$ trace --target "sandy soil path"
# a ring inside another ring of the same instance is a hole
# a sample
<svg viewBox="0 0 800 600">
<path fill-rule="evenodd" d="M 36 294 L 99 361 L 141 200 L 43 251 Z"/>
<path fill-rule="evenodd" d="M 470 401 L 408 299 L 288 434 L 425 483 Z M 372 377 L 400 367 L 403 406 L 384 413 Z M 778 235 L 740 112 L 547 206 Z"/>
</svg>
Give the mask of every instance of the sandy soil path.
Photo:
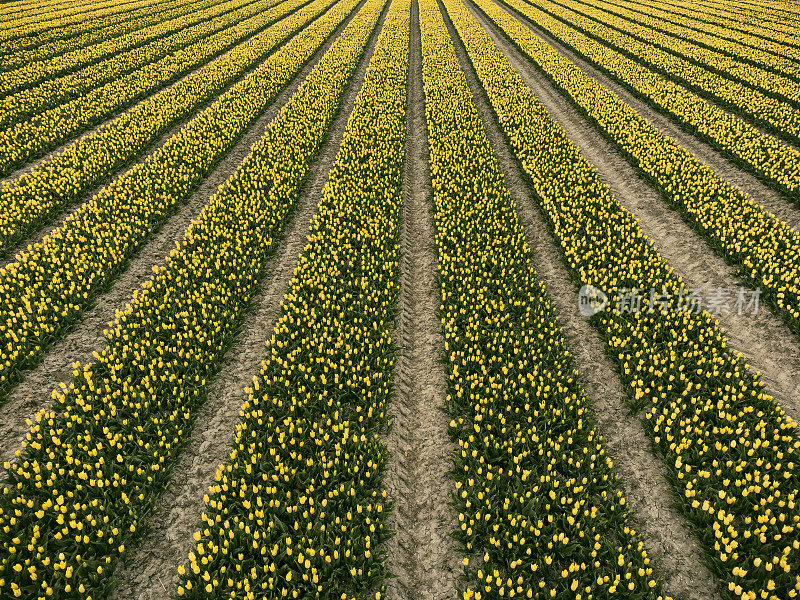
<svg viewBox="0 0 800 600">
<path fill-rule="evenodd" d="M 439 408 L 444 402 L 446 391 L 445 374 L 440 359 L 444 346 L 440 322 L 436 314 L 439 296 L 434 230 L 430 199 L 432 193 L 428 168 L 428 149 L 422 86 L 421 49 L 417 1 L 413 2 L 411 26 L 404 203 L 402 275 L 400 299 L 401 312 L 397 335 L 400 351 L 396 368 L 393 428 L 386 442 L 392 455 L 385 481 L 390 495 L 396 501 L 390 524 L 398 533 L 388 544 L 390 571 L 398 577 L 388 581 L 390 597 L 396 600 L 442 600 L 455 596 L 454 584 L 460 568 L 460 557 L 449 534 L 457 527 L 457 514 L 448 504 L 454 487 L 446 474 L 452 467 L 452 455 L 456 447 L 447 434 L 448 417 Z"/>
</svg>

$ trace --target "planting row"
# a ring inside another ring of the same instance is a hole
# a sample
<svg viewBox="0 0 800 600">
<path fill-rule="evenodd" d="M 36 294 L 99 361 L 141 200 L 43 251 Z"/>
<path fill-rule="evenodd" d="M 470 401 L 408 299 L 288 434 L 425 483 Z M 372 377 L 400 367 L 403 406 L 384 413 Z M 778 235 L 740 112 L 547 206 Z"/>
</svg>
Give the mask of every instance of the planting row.
<svg viewBox="0 0 800 600">
<path fill-rule="evenodd" d="M 684 85 L 698 93 L 733 110 L 757 124 L 761 125 L 796 143 L 800 142 L 800 112 L 790 105 L 755 89 L 732 80 L 692 62 L 670 53 L 657 46 L 638 39 L 548 0 L 534 0 L 529 3 L 602 43 L 607 44 L 652 69 Z"/>
<path fill-rule="evenodd" d="M 89 2 L 83 0 L 68 6 L 62 4 L 51 7 L 53 3 L 47 1 L 40 3 L 22 3 L 23 6 L 27 5 L 25 11 L 13 11 L 8 16 L 8 22 L 13 27 L 18 27 L 46 21 L 50 19 L 61 19 L 85 13 L 92 13 L 96 12 L 112 14 L 126 8 L 136 8 L 142 0 L 101 0 L 97 2 Z"/>
<path fill-rule="evenodd" d="M 18 254 L 17 260 L 0 270 L 0 340 L 0 393 L 5 393 L 18 379 L 22 371 L 36 362 L 63 330 L 76 320 L 97 294 L 108 286 L 126 266 L 128 260 L 189 196 L 213 167 L 233 146 L 247 128 L 296 74 L 352 10 L 357 0 L 347 0 L 336 5 L 311 26 L 304 29 L 255 70 L 187 124 L 158 151 L 103 189 L 68 217 L 62 225 L 29 251 Z M 285 37 L 301 23 L 278 24 L 275 34 Z M 323 10 L 329 0 L 319 0 L 319 7 L 309 6 L 314 10 Z"/>
<path fill-rule="evenodd" d="M 142 29 L 147 28 L 191 12 L 203 10 L 213 5 L 211 0 L 194 0 L 178 6 L 156 4 L 150 6 L 146 5 L 127 14 L 127 18 L 98 29 L 93 29 L 76 35 L 54 39 L 35 46 L 26 48 L 0 56 L 0 67 L 3 71 L 16 69 L 32 62 L 48 59 Z"/>
<path fill-rule="evenodd" d="M 733 115 L 705 101 L 681 85 L 661 77 L 644 66 L 585 35 L 578 30 L 522 1 L 507 0 L 508 5 L 554 37 L 574 50 L 660 111 L 679 121 L 681 125 L 699 135 L 771 186 L 800 201 L 800 152 Z"/>
<path fill-rule="evenodd" d="M 788 75 L 800 76 L 800 50 L 794 47 L 723 27 L 681 14 L 666 4 L 645 8 L 637 2 L 626 0 L 610 0 L 610 4 L 624 9 L 633 18 L 639 19 L 665 31 L 691 39 L 696 43 L 721 51 L 744 60 L 752 62 Z"/>
<path fill-rule="evenodd" d="M 54 18 L 45 13 L 28 16 L 24 15 L 18 18 L 13 18 L 9 20 L 7 28 L 0 33 L 0 42 L 17 39 L 44 31 L 72 25 L 90 19 L 100 19 L 116 15 L 130 9 L 139 6 L 143 3 L 152 3 L 153 0 L 132 0 L 128 2 L 109 2 L 88 10 L 84 7 L 71 8 Z"/>
<path fill-rule="evenodd" d="M 744 7 L 730 3 L 708 2 L 688 3 L 690 2 L 673 0 L 667 3 L 676 6 L 692 15 L 693 17 L 720 23 L 746 31 L 753 31 L 757 35 L 791 45 L 798 46 L 795 31 L 791 22 L 787 22 L 786 17 L 779 17 L 765 9 L 764 5 Z M 758 18 L 753 17 L 758 14 Z"/>
<path fill-rule="evenodd" d="M 46 60 L 26 62 L 23 66 L 13 70 L 0 73 L 0 95 L 7 95 L 21 89 L 30 87 L 45 80 L 82 69 L 107 57 L 113 58 L 123 53 L 125 63 L 137 64 L 137 58 L 145 60 L 151 50 L 165 43 L 169 49 L 170 36 L 187 28 L 206 22 L 241 6 L 243 0 L 230 0 L 205 9 L 160 22 L 150 27 L 134 31 L 125 35 L 108 39 L 100 43 L 81 48 Z M 106 68 L 112 68 L 115 63 L 111 62 Z"/>
<path fill-rule="evenodd" d="M 662 48 L 673 54 L 705 67 L 712 71 L 760 90 L 776 98 L 792 104 L 796 107 L 800 105 L 800 93 L 798 89 L 797 72 L 786 74 L 770 68 L 762 62 L 753 60 L 753 49 L 742 51 L 748 59 L 744 60 L 738 55 L 733 56 L 696 43 L 697 32 L 684 32 L 682 36 L 672 32 L 664 32 L 654 26 L 661 21 L 649 17 L 635 18 L 639 13 L 616 7 L 604 0 L 598 0 L 596 8 L 581 0 L 557 0 L 564 5 L 592 17 L 601 17 L 605 23 L 614 28 Z M 768 56 L 758 56 L 764 60 L 769 60 Z"/>
<path fill-rule="evenodd" d="M 187 230 L 183 240 L 115 320 L 107 334 L 108 346 L 89 364 L 78 368 L 70 385 L 54 392 L 54 408 L 38 414 L 25 447 L 14 465 L 7 465 L 8 481 L 0 496 L 0 589 L 7 595 L 86 599 L 107 597 L 113 571 L 152 505 L 169 480 L 171 467 L 188 436 L 205 393 L 205 386 L 234 337 L 300 190 L 301 184 L 336 109 L 347 82 L 379 16 L 384 0 L 371 0 L 346 29 L 236 171 Z"/>
<path fill-rule="evenodd" d="M 752 85 L 787 101 L 797 103 L 799 96 L 797 79 L 800 75 L 800 64 L 789 59 L 792 55 L 799 56 L 792 47 L 785 48 L 784 56 L 780 57 L 732 42 L 725 44 L 714 36 L 683 27 L 673 25 L 663 19 L 625 8 L 604 0 L 597 0 L 589 13 L 587 4 L 581 0 L 566 0 L 563 4 L 595 19 L 602 14 L 604 23 L 709 68 L 739 81 Z M 723 45 L 717 50 L 716 45 Z"/>
<path fill-rule="evenodd" d="M 66 142 L 93 126 L 110 118 L 129 107 L 137 101 L 157 93 L 161 89 L 185 75 L 184 79 L 176 84 L 175 88 L 184 90 L 201 79 L 209 77 L 208 73 L 249 51 L 253 43 L 252 38 L 276 21 L 307 3 L 296 0 L 258 0 L 245 10 L 254 14 L 243 22 L 237 22 L 235 14 L 225 19 L 229 26 L 214 34 L 193 40 L 190 45 L 96 89 L 91 89 L 88 93 L 14 125 L 0 133 L 0 146 L 3 150 L 4 159 L 0 164 L 0 169 L 6 173 L 27 163 Z M 167 90 L 130 110 L 134 114 L 152 102 L 172 95 L 178 90 Z M 46 84 L 32 90 L 27 90 L 7 99 L 14 103 L 21 96 L 30 96 L 34 99 L 39 90 L 50 86 Z M 247 41 L 229 55 L 216 61 L 212 60 L 243 41 Z M 116 123 L 123 123 L 133 115 L 122 115 Z M 15 108 L 4 115 L 19 116 Z M 103 129 L 110 126 L 105 122 Z"/>
<path fill-rule="evenodd" d="M 444 329 L 450 433 L 459 448 L 453 472 L 459 522 L 456 537 L 474 561 L 464 560 L 467 585 L 460 597 L 491 599 L 504 597 L 541 598 L 660 598 L 660 585 L 655 578 L 641 540 L 628 525 L 629 510 L 593 422 L 593 415 L 572 363 L 547 293 L 531 266 L 531 252 L 471 96 L 452 43 L 435 0 L 420 1 L 424 83 L 441 291 L 441 317 Z"/>
<path fill-rule="evenodd" d="M 132 11 L 114 22 L 102 27 L 42 42 L 32 47 L 29 46 L 0 56 L 0 68 L 4 71 L 14 70 L 36 61 L 41 61 L 62 56 L 68 53 L 106 42 L 114 38 L 121 37 L 197 11 L 201 11 L 212 6 L 210 0 L 193 0 L 180 6 L 165 4 L 162 0 L 162 4 L 145 5 Z"/>
<path fill-rule="evenodd" d="M 762 288 L 765 297 L 780 313 L 790 328 L 800 334 L 800 236 L 789 226 L 764 210 L 745 194 L 723 180 L 690 153 L 662 133 L 632 108 L 545 43 L 528 29 L 500 8 L 481 1 L 480 5 L 491 9 L 487 14 L 524 54 L 528 56 L 619 149 L 654 183 L 667 199 L 699 233 L 709 241 L 710 246 L 728 260 L 737 264 L 744 279 Z"/>
<path fill-rule="evenodd" d="M 209 18 L 194 26 L 182 28 L 177 32 L 127 52 L 122 52 L 80 71 L 44 81 L 34 87 L 21 90 L 0 100 L 0 125 L 8 127 L 32 117 L 30 121 L 2 132 L 6 140 L 16 140 L 16 146 L 24 146 L 0 164 L 5 170 L 10 165 L 17 165 L 40 148 L 52 145 L 52 141 L 35 146 L 30 151 L 27 147 L 32 139 L 24 137 L 25 132 L 48 120 L 54 121 L 58 115 L 79 117 L 82 111 L 88 111 L 91 115 L 80 119 L 82 126 L 112 106 L 118 111 L 130 102 L 129 97 L 140 97 L 147 92 L 156 90 L 182 72 L 187 72 L 196 64 L 179 57 L 185 56 L 187 47 L 198 52 L 207 42 L 212 50 L 220 48 L 215 40 L 224 39 L 237 31 L 253 31 L 252 24 L 260 22 L 260 13 L 279 1 L 233 0 L 209 11 Z M 111 91 L 126 89 L 132 85 L 134 96 L 127 94 L 116 104 L 112 104 Z M 41 115 L 37 114 L 53 106 L 57 110 Z M 114 84 L 126 82 L 126 88 L 115 88 Z M 166 70 L 164 75 L 158 75 L 158 68 Z M 80 131 L 79 126 L 72 127 L 69 131 Z M 60 139 L 51 135 L 50 140 Z M 182 68 L 176 73 L 176 65 Z M 200 53 L 210 56 L 208 51 Z M 149 85 L 144 89 L 142 82 Z"/>
<path fill-rule="evenodd" d="M 94 19 L 89 13 L 85 13 L 85 19 L 76 23 L 59 27 L 43 29 L 39 31 L 18 37 L 13 37 L 0 41 L 0 56 L 18 52 L 53 41 L 71 38 L 93 30 L 101 30 L 107 27 L 113 27 L 128 20 L 132 17 L 136 17 L 139 12 L 154 9 L 166 9 L 172 5 L 173 0 L 139 0 L 127 6 L 127 10 L 120 13 Z M 48 14 L 45 20 L 53 19 L 53 14 Z"/>
<path fill-rule="evenodd" d="M 393 0 L 314 220 L 259 374 L 248 389 L 230 459 L 220 466 L 211 487 L 187 567 L 182 567 L 178 596 L 193 598 L 324 598 L 329 599 L 382 598 L 385 573 L 383 542 L 389 535 L 387 519 L 390 506 L 381 480 L 388 456 L 380 437 L 387 430 L 395 348 L 392 337 L 399 286 L 399 238 L 402 197 L 410 0 Z M 315 109 L 310 101 L 306 122 L 313 127 Z"/>
<path fill-rule="evenodd" d="M 15 1 L 7 2 L 0 5 L 0 16 L 4 17 L 10 20 L 18 18 L 24 13 L 30 15 L 38 14 L 49 11 L 54 15 L 65 8 L 65 0 L 44 0 L 40 2 L 36 2 L 33 0 L 17 0 Z M 84 5 L 86 0 L 75 2 L 75 5 L 80 6 Z"/>
<path fill-rule="evenodd" d="M 94 131 L 85 135 L 32 170 L 0 188 L 0 251 L 9 252 L 29 235 L 51 221 L 60 211 L 69 206 L 90 190 L 110 177 L 152 146 L 162 134 L 184 119 L 191 118 L 190 124 L 197 120 L 196 112 L 256 66 L 263 72 L 263 61 L 292 35 L 328 9 L 335 0 L 315 0 L 298 10 L 307 0 L 289 0 L 257 17 L 256 28 L 263 28 L 272 23 L 266 30 L 237 46 L 230 52 L 199 69 L 169 88 L 136 105 L 128 111 Z M 254 24 L 248 22 L 244 32 L 232 32 L 246 36 Z M 218 46 L 205 46 L 206 52 L 213 54 Z M 209 55 L 198 51 L 197 59 L 207 60 Z M 76 123 L 60 120 L 66 128 Z"/>
<path fill-rule="evenodd" d="M 800 448 L 796 427 L 764 390 L 760 378 L 751 374 L 737 353 L 730 351 L 716 321 L 705 312 L 697 313 L 687 301 L 691 293 L 644 236 L 634 216 L 619 205 L 593 169 L 550 116 L 486 34 L 457 0 L 446 2 L 513 153 L 529 179 L 533 195 L 548 222 L 576 281 L 604 290 L 610 300 L 609 307 L 592 318 L 618 368 L 633 410 L 646 409 L 642 421 L 658 455 L 663 459 L 680 506 L 695 530 L 709 565 L 721 581 L 723 596 L 732 600 L 794 598 L 800 591 L 800 558 L 798 493 Z M 489 0 L 477 0 L 481 9 L 512 35 L 518 35 L 514 21 Z M 640 311 L 626 310 L 624 293 L 632 288 L 658 290 L 657 296 L 643 298 Z"/>
</svg>

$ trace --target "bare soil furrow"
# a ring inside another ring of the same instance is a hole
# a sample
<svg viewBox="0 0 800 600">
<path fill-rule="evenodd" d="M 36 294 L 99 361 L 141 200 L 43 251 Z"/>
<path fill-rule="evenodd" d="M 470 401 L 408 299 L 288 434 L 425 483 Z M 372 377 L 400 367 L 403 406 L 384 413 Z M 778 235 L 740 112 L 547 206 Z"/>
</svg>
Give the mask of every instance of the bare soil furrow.
<svg viewBox="0 0 800 600">
<path fill-rule="evenodd" d="M 398 533 L 387 543 L 389 570 L 398 577 L 388 582 L 390 597 L 396 599 L 441 600 L 454 597 L 460 557 L 449 534 L 457 527 L 457 515 L 449 503 L 453 488 L 447 472 L 452 469 L 452 457 L 455 447 L 447 433 L 447 415 L 439 409 L 446 395 L 444 370 L 439 360 L 444 348 L 441 325 L 436 313 L 438 299 L 437 264 L 430 200 L 432 192 L 428 170 L 428 150 L 422 87 L 421 52 L 418 7 L 415 1 L 412 8 L 408 94 L 407 131 L 402 239 L 400 314 L 397 335 L 400 350 L 396 367 L 393 427 L 386 441 L 391 457 L 386 476 L 387 490 L 395 503 L 390 525 Z"/>
<path fill-rule="evenodd" d="M 86 362 L 92 360 L 92 351 L 101 349 L 105 342 L 103 331 L 115 318 L 115 311 L 124 309 L 133 292 L 152 276 L 152 266 L 162 261 L 169 253 L 191 222 L 201 211 L 213 193 L 222 185 L 250 151 L 251 146 L 261 137 L 267 125 L 274 117 L 302 80 L 297 77 L 249 128 L 234 147 L 217 165 L 184 205 L 162 226 L 132 259 L 122 274 L 105 293 L 101 294 L 92 308 L 86 311 L 81 321 L 52 346 L 39 365 L 27 374 L 23 382 L 9 394 L 7 401 L 0 408 L 0 465 L 13 457 L 29 428 L 26 421 L 50 403 L 50 393 L 61 381 L 68 382 L 72 377 L 72 366 L 75 361 Z M 188 119 L 162 137 L 158 147 L 187 123 Z M 306 73 L 319 57 L 315 57 L 302 73 Z M 140 162 L 146 160 L 148 155 L 141 158 Z"/>
<path fill-rule="evenodd" d="M 659 250 L 663 258 L 690 287 L 699 289 L 706 307 L 717 294 L 728 297 L 728 312 L 717 316 L 726 333 L 731 347 L 740 352 L 751 370 L 760 372 L 768 391 L 791 418 L 797 421 L 800 417 L 800 344 L 782 320 L 762 305 L 754 316 L 749 312 L 738 315 L 735 306 L 736 295 L 744 289 L 748 300 L 753 291 L 738 277 L 736 267 L 728 264 L 670 206 L 665 199 L 598 129 L 579 112 L 566 97 L 483 16 L 477 8 L 470 4 L 471 9 L 547 109 L 598 172 L 602 180 L 608 185 L 619 202 L 636 216 L 643 231 Z"/>
<path fill-rule="evenodd" d="M 638 113 L 712 169 L 717 174 L 746 193 L 763 207 L 800 232 L 800 209 L 787 198 L 718 150 L 709 143 L 702 140 L 665 113 L 660 112 L 587 61 L 532 22 L 509 7 L 503 7 L 530 29 L 533 33 L 575 64 L 585 73 L 592 77 L 635 109 Z"/>
<path fill-rule="evenodd" d="M 379 31 L 387 14 L 385 9 L 376 30 L 345 95 L 342 106 L 332 125 L 318 159 L 312 168 L 292 217 L 287 226 L 277 254 L 270 259 L 267 274 L 254 298 L 237 340 L 227 353 L 220 371 L 209 385 L 207 399 L 200 409 L 187 445 L 174 469 L 170 483 L 149 520 L 147 533 L 132 546 L 125 565 L 120 567 L 116 577 L 121 581 L 111 599 L 159 600 L 175 592 L 178 565 L 183 563 L 195 544 L 192 537 L 204 505 L 203 497 L 212 483 L 217 467 L 225 461 L 229 454 L 240 407 L 245 398 L 244 390 L 258 371 L 266 351 L 266 346 L 281 312 L 281 304 L 292 277 L 292 273 L 305 243 L 308 230 L 333 164 Z M 266 116 L 265 125 L 289 99 L 359 9 L 363 1 L 316 54 L 290 86 L 283 91 Z M 264 130 L 260 127 L 255 142 Z"/>
<path fill-rule="evenodd" d="M 597 425 L 609 452 L 615 463 L 622 487 L 634 513 L 633 526 L 642 534 L 657 573 L 665 582 L 665 591 L 677 597 L 694 600 L 717 600 L 715 580 L 703 563 L 696 539 L 675 507 L 662 463 L 649 450 L 650 444 L 638 418 L 631 414 L 625 402 L 625 393 L 612 362 L 605 353 L 601 339 L 578 310 L 576 286 L 563 263 L 559 247 L 549 231 L 537 207 L 524 174 L 512 155 L 485 94 L 480 86 L 457 34 L 448 21 L 448 25 L 481 116 L 508 188 L 516 204 L 518 214 L 533 252 L 533 266 L 544 282 L 558 315 L 562 330 L 597 418 Z M 495 37 L 504 53 L 511 59 L 512 49 Z"/>
</svg>

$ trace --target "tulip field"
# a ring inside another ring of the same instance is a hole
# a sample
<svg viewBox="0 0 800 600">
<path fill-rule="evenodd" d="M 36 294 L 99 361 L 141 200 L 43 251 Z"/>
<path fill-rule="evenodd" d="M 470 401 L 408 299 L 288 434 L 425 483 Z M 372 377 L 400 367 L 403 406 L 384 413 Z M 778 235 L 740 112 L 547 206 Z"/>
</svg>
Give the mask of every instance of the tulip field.
<svg viewBox="0 0 800 600">
<path fill-rule="evenodd" d="M 316 598 L 331 600 L 564 599 L 786 600 L 800 597 L 800 25 L 800 1 L 790 0 L 8 0 L 0 4 L 0 543 L 0 598 L 102 600 Z"/>
</svg>

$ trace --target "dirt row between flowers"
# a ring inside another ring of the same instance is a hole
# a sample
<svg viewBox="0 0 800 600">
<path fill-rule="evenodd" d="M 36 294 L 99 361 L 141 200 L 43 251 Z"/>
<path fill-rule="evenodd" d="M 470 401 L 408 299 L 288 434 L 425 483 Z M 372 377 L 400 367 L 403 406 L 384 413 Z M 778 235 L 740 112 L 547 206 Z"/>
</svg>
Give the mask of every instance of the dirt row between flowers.
<svg viewBox="0 0 800 600">
<path fill-rule="evenodd" d="M 152 266 L 163 261 L 181 238 L 192 220 L 199 215 L 211 196 L 228 178 L 249 153 L 252 146 L 263 134 L 267 125 L 277 114 L 352 17 L 352 14 L 264 112 L 244 133 L 239 141 L 215 167 L 188 200 L 152 237 L 132 259 L 121 275 L 70 330 L 54 344 L 38 366 L 27 374 L 24 380 L 10 394 L 0 410 L 0 477 L 3 473 L 2 463 L 13 458 L 29 428 L 26 421 L 33 418 L 38 411 L 50 405 L 51 391 L 61 382 L 69 382 L 73 375 L 73 363 L 92 361 L 92 351 L 102 349 L 105 343 L 103 331 L 115 318 L 116 311 L 124 309 L 134 291 L 152 276 Z M 298 218 L 302 213 L 302 208 L 298 207 Z"/>
<path fill-rule="evenodd" d="M 498 125 L 495 116 L 471 66 L 462 44 L 448 20 L 448 26 L 481 116 L 533 252 L 535 269 L 543 280 L 557 310 L 564 335 L 597 419 L 597 425 L 616 467 L 625 494 L 633 511 L 633 527 L 642 534 L 656 573 L 665 583 L 665 592 L 675 597 L 696 600 L 717 600 L 715 579 L 705 566 L 697 541 L 681 514 L 676 510 L 662 463 L 650 451 L 650 445 L 638 417 L 631 413 L 625 401 L 625 393 L 613 362 L 605 353 L 601 339 L 578 310 L 577 299 L 578 288 L 565 267 L 560 249 L 547 227 L 534 199 L 524 174 L 514 158 Z M 596 151 L 584 141 L 601 137 L 558 93 L 544 76 L 534 72 L 517 50 L 494 30 L 475 7 L 468 3 L 468 7 L 542 102 L 552 117 L 563 127 L 623 203 L 632 195 L 630 185 L 638 175 L 617 165 L 612 148 L 608 145 Z M 640 188 L 635 191 L 640 195 L 650 192 L 650 202 L 660 202 L 653 191 Z"/>
<path fill-rule="evenodd" d="M 207 399 L 201 408 L 187 445 L 174 469 L 170 483 L 148 520 L 148 532 L 134 543 L 124 566 L 116 574 L 121 583 L 111 596 L 112 600 L 160 600 L 176 592 L 177 570 L 195 545 L 192 535 L 204 506 L 203 496 L 213 482 L 216 469 L 228 457 L 234 437 L 240 407 L 245 398 L 245 387 L 251 383 L 266 355 L 266 345 L 280 315 L 281 303 L 291 281 L 293 271 L 307 239 L 308 231 L 343 137 L 345 128 L 388 9 L 388 2 L 343 99 L 341 107 L 307 179 L 293 215 L 285 230 L 278 252 L 270 261 L 268 272 L 252 302 L 241 331 L 232 347 L 227 353 L 219 373 L 209 384 Z M 284 90 L 269 112 L 267 123 L 287 101 L 362 6 L 362 1 L 306 66 L 290 87 Z M 259 138 L 265 128 L 260 127 L 253 142 Z"/>
<path fill-rule="evenodd" d="M 389 571 L 398 577 L 387 582 L 390 597 L 398 599 L 439 600 L 453 597 L 460 557 L 450 536 L 457 526 L 457 514 L 449 504 L 454 484 L 446 475 L 453 467 L 453 457 L 457 448 L 447 434 L 448 417 L 439 409 L 444 403 L 446 391 L 444 366 L 440 362 L 444 349 L 441 323 L 436 314 L 440 296 L 436 277 L 437 261 L 431 199 L 432 191 L 428 167 L 428 148 L 422 80 L 421 49 L 418 3 L 413 1 L 411 18 L 403 224 L 401 235 L 402 250 L 399 306 L 401 310 L 396 334 L 399 350 L 394 382 L 396 393 L 391 408 L 394 415 L 392 430 L 386 441 L 391 456 L 386 475 L 387 491 L 395 503 L 390 523 L 396 534 L 387 544 Z"/>
</svg>

